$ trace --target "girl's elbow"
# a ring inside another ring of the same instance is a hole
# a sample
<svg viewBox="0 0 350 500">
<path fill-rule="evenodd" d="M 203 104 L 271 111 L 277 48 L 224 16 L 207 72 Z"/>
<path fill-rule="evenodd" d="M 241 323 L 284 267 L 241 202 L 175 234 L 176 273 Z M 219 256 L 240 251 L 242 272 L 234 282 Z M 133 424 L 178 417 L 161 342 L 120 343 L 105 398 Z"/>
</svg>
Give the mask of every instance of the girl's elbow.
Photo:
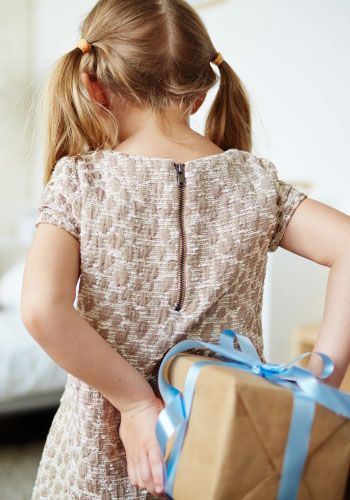
<svg viewBox="0 0 350 500">
<path fill-rule="evenodd" d="M 32 298 L 28 297 L 22 295 L 20 307 L 20 312 L 21 320 L 26 329 L 31 336 L 37 340 L 42 337 L 47 330 L 47 324 L 48 318 L 50 314 L 50 309 L 45 303 L 36 301 Z"/>
<path fill-rule="evenodd" d="M 28 304 L 22 300 L 21 303 L 20 312 L 21 320 L 27 331 L 35 338 L 39 335 L 40 327 L 42 320 L 42 311 L 31 304 Z"/>
</svg>

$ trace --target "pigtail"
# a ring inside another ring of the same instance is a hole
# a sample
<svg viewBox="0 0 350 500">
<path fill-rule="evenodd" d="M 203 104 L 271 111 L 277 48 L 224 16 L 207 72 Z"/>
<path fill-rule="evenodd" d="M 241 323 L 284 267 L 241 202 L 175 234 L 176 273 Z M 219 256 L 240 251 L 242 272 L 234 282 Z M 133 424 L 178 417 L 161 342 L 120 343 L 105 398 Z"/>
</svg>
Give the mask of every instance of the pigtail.
<svg viewBox="0 0 350 500">
<path fill-rule="evenodd" d="M 44 175 L 44 185 L 48 182 L 57 161 L 64 156 L 72 156 L 88 150 L 98 150 L 109 144 L 109 139 L 106 133 L 103 116 L 105 108 L 92 100 L 83 92 L 80 81 L 82 50 L 76 48 L 60 58 L 53 70 L 44 96 L 47 115 L 46 158 L 46 163 Z M 92 57 L 88 53 L 85 57 Z"/>
<path fill-rule="evenodd" d="M 249 101 L 245 88 L 237 75 L 228 63 L 224 60 L 219 66 L 220 76 L 220 85 L 217 94 L 208 114 L 205 127 L 205 135 L 213 142 L 220 147 L 225 150 L 233 148 L 250 152 L 252 147 L 251 112 Z"/>
</svg>

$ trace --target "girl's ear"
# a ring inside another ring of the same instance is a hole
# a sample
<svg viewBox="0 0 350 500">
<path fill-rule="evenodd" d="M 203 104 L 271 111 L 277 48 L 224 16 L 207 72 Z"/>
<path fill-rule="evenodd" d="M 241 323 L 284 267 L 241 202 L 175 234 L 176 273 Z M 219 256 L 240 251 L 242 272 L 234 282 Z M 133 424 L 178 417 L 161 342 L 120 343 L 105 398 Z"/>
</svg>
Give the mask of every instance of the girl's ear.
<svg viewBox="0 0 350 500">
<path fill-rule="evenodd" d="M 88 73 L 84 72 L 81 75 L 81 80 L 87 91 L 91 99 L 95 100 L 100 104 L 104 106 L 108 107 L 108 102 L 106 93 L 103 88 L 101 84 L 96 80 L 94 80 L 90 77 Z"/>
<path fill-rule="evenodd" d="M 204 93 L 196 100 L 192 108 L 191 113 L 192 114 L 194 114 L 200 107 L 204 101 L 207 93 Z"/>
</svg>

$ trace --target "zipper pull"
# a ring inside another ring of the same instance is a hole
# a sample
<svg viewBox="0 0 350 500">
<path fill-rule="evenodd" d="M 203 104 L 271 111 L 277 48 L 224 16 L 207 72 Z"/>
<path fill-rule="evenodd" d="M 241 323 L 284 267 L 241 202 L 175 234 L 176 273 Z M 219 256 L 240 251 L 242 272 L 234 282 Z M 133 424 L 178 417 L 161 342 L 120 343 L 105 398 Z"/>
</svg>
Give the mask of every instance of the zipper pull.
<svg viewBox="0 0 350 500">
<path fill-rule="evenodd" d="M 174 163 L 175 168 L 177 172 L 177 176 L 178 186 L 182 186 L 186 184 L 185 176 L 184 171 L 185 164 L 180 163 L 178 164 Z"/>
</svg>

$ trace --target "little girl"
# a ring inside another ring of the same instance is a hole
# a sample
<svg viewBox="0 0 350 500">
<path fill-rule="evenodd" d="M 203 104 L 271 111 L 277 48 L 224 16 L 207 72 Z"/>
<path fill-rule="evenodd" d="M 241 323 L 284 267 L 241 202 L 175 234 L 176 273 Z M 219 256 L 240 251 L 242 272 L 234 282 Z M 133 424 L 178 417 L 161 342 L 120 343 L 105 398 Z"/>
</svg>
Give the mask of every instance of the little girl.
<svg viewBox="0 0 350 500">
<path fill-rule="evenodd" d="M 22 290 L 21 316 L 26 328 L 52 359 L 68 372 L 67 383 L 45 444 L 31 500 L 85 500 L 150 499 L 164 496 L 162 457 L 155 433 L 156 422 L 163 405 L 157 386 L 158 369 L 163 356 L 175 343 L 188 338 L 218 343 L 221 330 L 228 328 L 249 336 L 264 362 L 261 320 L 262 297 L 268 251 L 274 251 L 279 246 L 330 268 L 325 309 L 315 349 L 331 356 L 336 369 L 326 382 L 339 388 L 350 359 L 350 217 L 310 198 L 278 178 L 276 168 L 269 160 L 251 154 L 251 113 L 246 92 L 235 72 L 214 47 L 198 14 L 183 0 L 99 0 L 82 25 L 82 40 L 58 62 L 49 84 L 48 144 L 44 191 L 38 207 L 37 228 L 27 259 Z M 190 129 L 190 113 L 195 113 L 218 78 L 211 63 L 217 64 L 221 84 L 206 120 L 205 137 Z M 311 357 L 309 369 L 318 375 L 323 367 L 317 355 Z M 77 309 L 73 305 L 79 276 L 80 280 Z"/>
</svg>

